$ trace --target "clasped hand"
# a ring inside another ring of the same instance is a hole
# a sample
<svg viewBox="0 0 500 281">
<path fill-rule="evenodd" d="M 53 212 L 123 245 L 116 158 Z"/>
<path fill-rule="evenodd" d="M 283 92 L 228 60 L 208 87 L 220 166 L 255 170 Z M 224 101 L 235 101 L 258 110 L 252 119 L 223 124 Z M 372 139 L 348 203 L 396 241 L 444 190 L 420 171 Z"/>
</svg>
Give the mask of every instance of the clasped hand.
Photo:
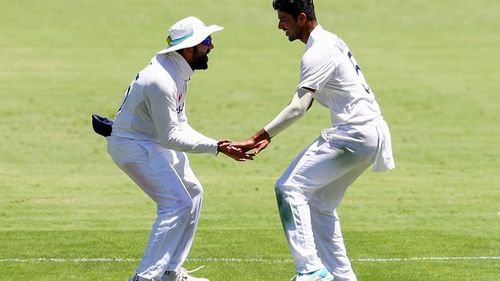
<svg viewBox="0 0 500 281">
<path fill-rule="evenodd" d="M 248 139 L 241 141 L 220 140 L 218 144 L 218 151 L 232 158 L 237 161 L 253 160 L 253 157 L 268 146 L 270 142 L 270 138 L 264 130 L 264 133 L 260 132 Z"/>
</svg>

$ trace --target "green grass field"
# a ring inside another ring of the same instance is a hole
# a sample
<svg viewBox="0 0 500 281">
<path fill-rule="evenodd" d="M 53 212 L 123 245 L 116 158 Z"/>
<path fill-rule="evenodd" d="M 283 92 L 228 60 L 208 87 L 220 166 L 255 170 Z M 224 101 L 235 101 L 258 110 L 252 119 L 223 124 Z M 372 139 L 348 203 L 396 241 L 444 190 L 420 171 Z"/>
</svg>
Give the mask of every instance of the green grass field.
<svg viewBox="0 0 500 281">
<path fill-rule="evenodd" d="M 212 138 L 246 138 L 267 123 L 289 100 L 297 84 L 299 60 L 305 46 L 298 42 L 290 43 L 276 27 L 277 19 L 270 0 L 208 1 L 51 0 L 39 1 L 2 1 L 0 19 L 0 281 L 38 280 L 128 280 L 142 254 L 155 213 L 155 206 L 112 162 L 106 152 L 105 140 L 92 133 L 89 115 L 96 112 L 112 117 L 120 103 L 124 91 L 134 76 L 162 46 L 167 29 L 174 21 L 193 14 L 208 22 L 225 26 L 225 30 L 214 36 L 215 48 L 210 56 L 210 70 L 195 73 L 189 86 L 188 113 L 191 125 Z M 317 18 L 325 28 L 343 37 L 352 49 L 377 97 L 392 131 L 397 169 L 384 174 L 365 173 L 349 190 L 339 210 L 348 251 L 360 281 L 495 281 L 500 280 L 500 72 L 499 1 L 486 0 L 396 1 L 344 1 L 316 0 Z M 206 266 L 196 274 L 214 281 L 287 280 L 294 275 L 294 267 L 285 242 L 275 203 L 273 183 L 295 155 L 329 125 L 329 112 L 316 104 L 300 122 L 274 139 L 270 147 L 253 162 L 238 163 L 222 156 L 190 155 L 192 166 L 205 188 L 205 200 L 198 232 L 186 268 Z"/>
</svg>

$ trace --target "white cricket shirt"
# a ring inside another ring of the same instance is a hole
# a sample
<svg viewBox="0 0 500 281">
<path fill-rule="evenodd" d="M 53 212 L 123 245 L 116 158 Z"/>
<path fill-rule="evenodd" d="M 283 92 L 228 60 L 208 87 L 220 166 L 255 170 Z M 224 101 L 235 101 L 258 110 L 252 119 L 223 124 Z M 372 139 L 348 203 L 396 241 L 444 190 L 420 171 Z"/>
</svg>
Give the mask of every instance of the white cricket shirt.
<svg viewBox="0 0 500 281">
<path fill-rule="evenodd" d="M 310 88 L 316 90 L 313 96 L 319 103 L 330 109 L 332 125 L 337 126 L 348 124 L 361 124 L 369 122 L 378 118 L 381 114 L 379 106 L 372 91 L 369 87 L 360 68 L 345 42 L 336 35 L 325 30 L 318 24 L 311 33 L 306 45 L 306 50 L 301 60 L 300 77 L 298 88 Z"/>
<path fill-rule="evenodd" d="M 159 54 L 152 58 L 148 66 L 138 73 L 125 94 L 123 103 L 120 108 L 114 121 L 112 135 L 135 140 L 148 140 L 156 142 L 169 149 L 187 152 L 217 154 L 217 141 L 207 137 L 196 131 L 189 125 L 186 113 L 186 107 L 187 85 L 193 71 L 189 65 L 181 55 L 175 52 L 164 54 Z"/>
</svg>

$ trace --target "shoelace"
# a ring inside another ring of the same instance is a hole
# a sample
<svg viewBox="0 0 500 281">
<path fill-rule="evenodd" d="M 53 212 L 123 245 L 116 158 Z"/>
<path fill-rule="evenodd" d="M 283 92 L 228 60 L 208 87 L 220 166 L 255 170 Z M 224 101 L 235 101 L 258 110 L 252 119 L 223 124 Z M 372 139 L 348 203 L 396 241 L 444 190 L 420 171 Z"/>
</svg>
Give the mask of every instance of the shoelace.
<svg viewBox="0 0 500 281">
<path fill-rule="evenodd" d="M 192 273 L 197 271 L 205 267 L 206 266 L 202 265 L 199 267 L 189 271 L 185 269 L 183 269 L 187 272 L 185 273 Z"/>
<path fill-rule="evenodd" d="M 179 276 L 181 279 L 182 280 L 187 280 L 187 279 L 189 276 L 189 274 L 197 271 L 205 267 L 204 266 L 204 265 L 201 266 L 195 269 L 189 271 L 184 268 L 181 268 L 180 272 L 179 270 Z"/>
</svg>

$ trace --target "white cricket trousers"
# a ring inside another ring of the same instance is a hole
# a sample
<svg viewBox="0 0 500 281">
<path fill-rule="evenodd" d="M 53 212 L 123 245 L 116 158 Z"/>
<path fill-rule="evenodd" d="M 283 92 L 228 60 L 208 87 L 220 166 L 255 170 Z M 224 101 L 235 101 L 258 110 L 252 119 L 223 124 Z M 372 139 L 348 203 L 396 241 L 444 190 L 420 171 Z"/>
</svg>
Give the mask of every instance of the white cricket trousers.
<svg viewBox="0 0 500 281">
<path fill-rule="evenodd" d="M 380 144 L 379 130 L 375 121 L 373 124 L 325 129 L 320 136 L 308 147 L 299 154 L 276 183 L 276 193 L 280 215 L 290 250 L 294 259 L 297 272 L 302 273 L 312 272 L 325 267 L 334 275 L 336 281 L 353 281 L 357 280 L 348 258 L 341 231 L 339 218 L 335 210 L 341 202 L 347 189 L 373 162 Z"/>
<path fill-rule="evenodd" d="M 180 269 L 185 261 L 192 245 L 198 222 L 202 201 L 203 190 L 201 185 L 189 165 L 188 159 L 185 153 L 167 149 L 151 141 L 138 141 L 112 136 L 108 138 L 108 152 L 115 163 L 121 169 L 157 204 L 157 214 L 144 255 L 136 271 L 139 276 L 147 279 L 160 280 L 166 271 L 176 271 Z"/>
</svg>

